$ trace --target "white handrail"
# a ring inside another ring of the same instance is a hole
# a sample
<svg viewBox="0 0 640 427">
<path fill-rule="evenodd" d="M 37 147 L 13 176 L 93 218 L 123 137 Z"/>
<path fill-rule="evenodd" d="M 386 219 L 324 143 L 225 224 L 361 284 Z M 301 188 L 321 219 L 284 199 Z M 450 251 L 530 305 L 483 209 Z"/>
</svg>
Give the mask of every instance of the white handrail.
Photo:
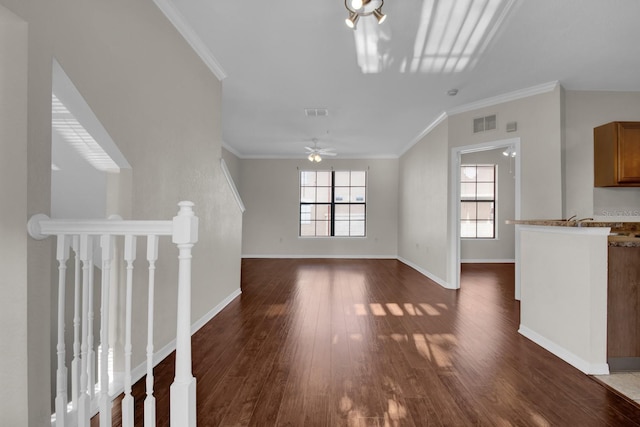
<svg viewBox="0 0 640 427">
<path fill-rule="evenodd" d="M 111 404 L 108 394 L 109 375 L 107 368 L 109 349 L 109 285 L 114 258 L 115 236 L 124 236 L 125 244 L 124 259 L 127 263 L 125 352 L 125 398 L 123 402 L 123 426 L 133 425 L 133 397 L 131 393 L 131 323 L 133 267 L 136 237 L 147 238 L 147 260 L 149 264 L 149 288 L 147 342 L 147 396 L 144 407 L 146 412 L 155 412 L 155 399 L 153 395 L 153 307 L 155 266 L 159 236 L 171 236 L 179 251 L 178 262 L 178 286 L 175 377 L 170 392 L 171 426 L 196 427 L 196 380 L 192 375 L 191 344 L 191 251 L 198 238 L 198 220 L 193 211 L 193 202 L 180 202 L 178 214 L 170 221 L 113 220 L 81 220 L 51 219 L 41 214 L 32 216 L 27 227 L 32 238 L 40 240 L 50 236 L 57 236 L 58 283 L 59 293 L 58 309 L 57 382 L 55 403 L 57 427 L 68 425 L 89 426 L 91 407 L 98 407 L 100 414 L 100 424 L 111 425 Z M 102 250 L 102 281 L 101 286 L 99 368 L 98 376 L 100 387 L 96 394 L 96 369 L 93 362 L 93 334 L 91 325 L 93 321 L 93 242 L 99 239 Z M 69 245 L 73 249 L 75 265 L 75 282 L 73 300 L 73 357 L 70 388 L 68 382 L 64 343 L 65 317 L 66 263 L 69 259 Z M 145 413 L 145 427 L 155 424 L 155 414 Z M 71 402 L 67 403 L 67 390 L 71 390 Z"/>
</svg>

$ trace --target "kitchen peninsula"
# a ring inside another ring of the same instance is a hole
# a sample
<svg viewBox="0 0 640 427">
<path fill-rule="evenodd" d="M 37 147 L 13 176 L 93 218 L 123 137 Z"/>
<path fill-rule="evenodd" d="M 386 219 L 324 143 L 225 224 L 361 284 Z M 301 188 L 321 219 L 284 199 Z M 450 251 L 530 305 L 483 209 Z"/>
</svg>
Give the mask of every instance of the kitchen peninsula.
<svg viewBox="0 0 640 427">
<path fill-rule="evenodd" d="M 521 302 L 520 333 L 587 374 L 608 374 L 610 366 L 607 359 L 611 357 L 611 339 L 626 339 L 622 337 L 609 336 L 609 350 L 607 327 L 612 321 L 616 322 L 615 313 L 609 313 L 608 301 L 617 299 L 609 297 L 611 276 L 608 272 L 610 248 L 634 251 L 626 262 L 635 268 L 632 275 L 637 277 L 640 260 L 640 222 L 610 222 L 586 220 L 515 220 L 506 222 L 516 225 L 516 281 L 519 285 L 519 295 Z M 626 273 L 619 276 L 627 288 L 631 285 L 635 288 L 637 284 Z M 631 301 L 628 294 L 615 296 L 637 306 L 637 301 Z M 624 270 L 628 266 L 616 263 L 614 268 Z M 637 324 L 637 316 L 624 321 Z"/>
</svg>

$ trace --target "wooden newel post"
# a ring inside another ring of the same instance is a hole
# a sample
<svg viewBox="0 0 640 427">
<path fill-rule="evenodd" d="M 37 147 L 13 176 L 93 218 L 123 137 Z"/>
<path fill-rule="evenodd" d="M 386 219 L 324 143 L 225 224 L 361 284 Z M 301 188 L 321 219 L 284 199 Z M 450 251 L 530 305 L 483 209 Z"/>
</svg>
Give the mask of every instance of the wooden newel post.
<svg viewBox="0 0 640 427">
<path fill-rule="evenodd" d="M 179 250 L 179 258 L 177 313 L 176 356 L 175 365 L 175 377 L 170 389 L 170 422 L 173 427 L 196 427 L 196 380 L 192 373 L 191 342 L 191 250 L 198 238 L 198 218 L 194 215 L 192 202 L 184 201 L 178 204 L 180 209 L 177 215 L 173 219 L 172 241 L 176 244 Z"/>
</svg>

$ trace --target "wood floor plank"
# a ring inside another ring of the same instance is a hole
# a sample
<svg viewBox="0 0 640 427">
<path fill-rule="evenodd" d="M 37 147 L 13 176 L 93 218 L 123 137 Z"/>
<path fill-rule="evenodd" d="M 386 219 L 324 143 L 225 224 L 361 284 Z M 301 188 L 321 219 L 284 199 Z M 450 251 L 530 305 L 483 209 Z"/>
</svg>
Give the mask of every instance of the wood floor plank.
<svg viewBox="0 0 640 427">
<path fill-rule="evenodd" d="M 462 265 L 460 290 L 447 290 L 397 260 L 295 259 L 245 259 L 242 263 L 242 294 L 193 336 L 193 368 L 197 381 L 199 427 L 240 425 L 289 426 L 640 426 L 640 407 L 618 395 L 519 334 L 519 304 L 514 298 L 514 270 L 512 264 Z M 158 425 L 168 425 L 169 387 L 173 379 L 173 354 L 155 368 Z M 141 407 L 144 397 L 144 383 L 135 384 L 136 426 L 141 425 Z M 114 425 L 119 425 L 119 406 L 114 406 Z"/>
</svg>

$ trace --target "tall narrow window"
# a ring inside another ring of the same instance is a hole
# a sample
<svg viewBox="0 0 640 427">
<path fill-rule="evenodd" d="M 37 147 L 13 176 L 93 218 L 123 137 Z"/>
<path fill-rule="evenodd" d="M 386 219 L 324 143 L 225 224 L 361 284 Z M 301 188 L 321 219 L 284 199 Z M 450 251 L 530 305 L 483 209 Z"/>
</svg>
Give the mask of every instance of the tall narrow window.
<svg viewBox="0 0 640 427">
<path fill-rule="evenodd" d="M 494 215 L 496 202 L 496 165 L 462 165 L 460 171 L 461 214 L 460 237 L 465 238 L 491 239 L 495 238 L 495 219 Z"/>
<path fill-rule="evenodd" d="M 361 237 L 365 236 L 366 230 L 366 171 L 300 171 L 300 207 L 299 236 L 304 237 L 326 237 L 330 236 Z"/>
</svg>

